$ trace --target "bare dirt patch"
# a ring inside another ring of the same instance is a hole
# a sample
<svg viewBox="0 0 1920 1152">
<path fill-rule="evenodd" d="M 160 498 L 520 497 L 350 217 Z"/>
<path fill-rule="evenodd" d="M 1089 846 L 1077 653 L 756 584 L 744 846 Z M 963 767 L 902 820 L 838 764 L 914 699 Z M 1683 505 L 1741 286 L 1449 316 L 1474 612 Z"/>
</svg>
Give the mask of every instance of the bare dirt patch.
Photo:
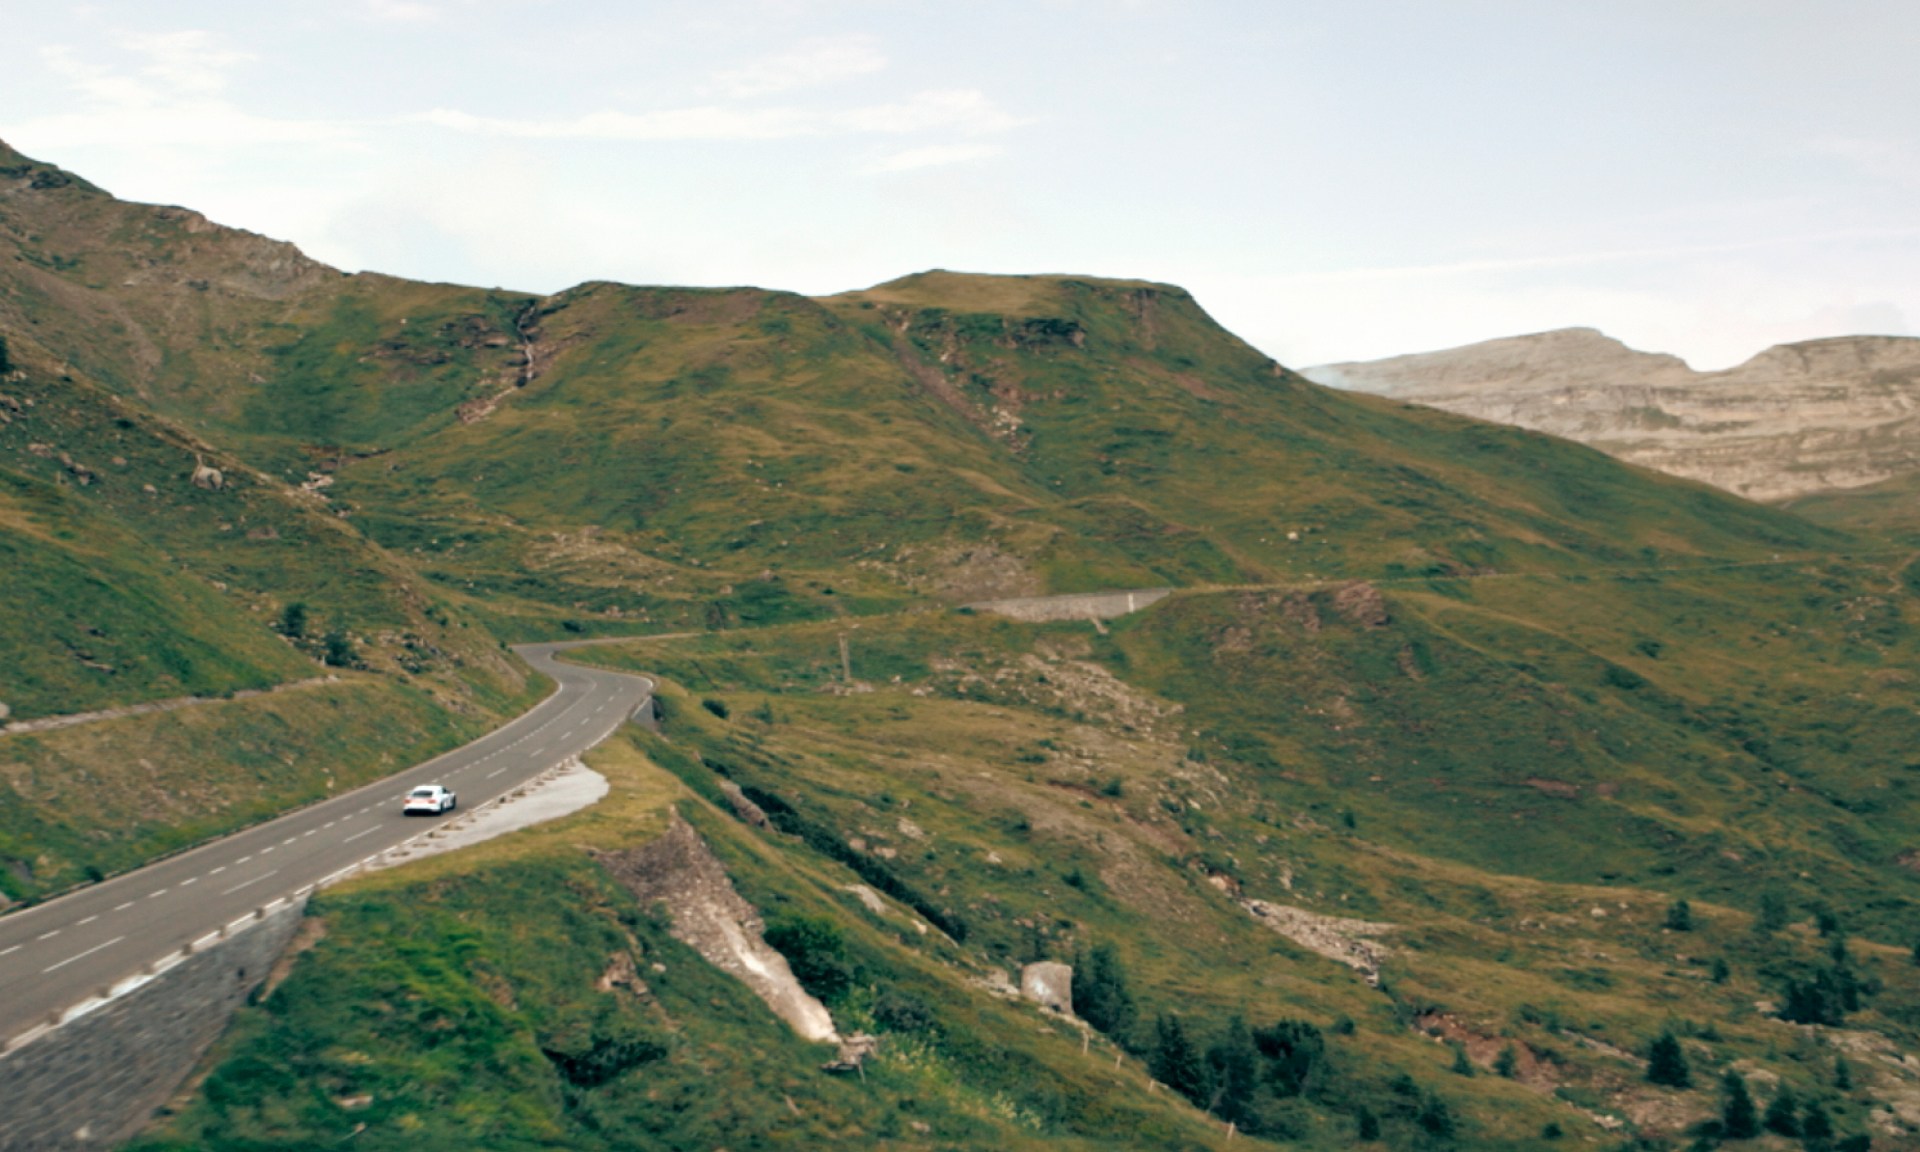
<svg viewBox="0 0 1920 1152">
<path fill-rule="evenodd" d="M 1379 968 L 1391 951 L 1373 938 L 1396 929 L 1394 924 L 1321 915 L 1290 906 L 1251 899 L 1241 902 L 1248 912 L 1275 931 L 1303 947 L 1355 970 L 1373 987 L 1379 985 Z"/>
<path fill-rule="evenodd" d="M 720 861 L 676 810 L 665 834 L 648 844 L 625 852 L 595 854 L 600 863 L 645 905 L 664 904 L 672 919 L 672 934 L 718 968 L 741 981 L 806 1040 L 837 1041 L 839 1036 L 826 1007 L 800 987 L 784 957 L 763 941 L 763 922 L 755 909 L 737 893 Z"/>
</svg>

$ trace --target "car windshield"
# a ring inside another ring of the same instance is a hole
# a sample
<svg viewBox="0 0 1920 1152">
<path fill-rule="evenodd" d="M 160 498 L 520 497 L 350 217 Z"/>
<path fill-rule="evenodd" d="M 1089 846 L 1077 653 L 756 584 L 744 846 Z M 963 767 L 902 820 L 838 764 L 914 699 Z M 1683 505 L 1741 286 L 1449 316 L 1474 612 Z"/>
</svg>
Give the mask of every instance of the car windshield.
<svg viewBox="0 0 1920 1152">
<path fill-rule="evenodd" d="M 418 798 L 432 798 L 436 793 L 435 789 L 430 787 L 422 787 L 414 790 L 412 796 Z"/>
</svg>

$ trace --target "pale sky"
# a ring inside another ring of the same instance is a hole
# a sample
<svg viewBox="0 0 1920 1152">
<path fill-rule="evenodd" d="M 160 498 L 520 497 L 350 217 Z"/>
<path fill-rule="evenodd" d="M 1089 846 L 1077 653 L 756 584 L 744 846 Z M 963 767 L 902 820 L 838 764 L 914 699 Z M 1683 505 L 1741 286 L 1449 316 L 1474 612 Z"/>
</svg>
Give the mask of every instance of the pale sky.
<svg viewBox="0 0 1920 1152">
<path fill-rule="evenodd" d="M 1730 365 L 1775 342 L 1854 333 L 1912 334 L 1920 316 L 1920 5 L 1907 0 L 1313 0 L 659 0 L 328 0 L 54 3 L 0 0 L 0 138 L 131 199 L 180 204 L 282 239 L 342 268 L 549 293 L 587 279 L 841 292 L 931 267 L 994 272 L 1073 272 L 1178 282 L 1241 336 L 1293 366 L 1390 355 L 1579 324 L 1708 368 Z"/>
</svg>

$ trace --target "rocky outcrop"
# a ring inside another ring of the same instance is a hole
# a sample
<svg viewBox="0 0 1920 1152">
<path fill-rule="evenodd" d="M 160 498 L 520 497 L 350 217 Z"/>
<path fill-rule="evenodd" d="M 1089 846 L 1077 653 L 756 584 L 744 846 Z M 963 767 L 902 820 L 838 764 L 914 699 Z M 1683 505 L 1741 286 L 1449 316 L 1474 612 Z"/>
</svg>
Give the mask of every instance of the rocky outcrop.
<svg viewBox="0 0 1920 1152">
<path fill-rule="evenodd" d="M 1308 377 L 1322 384 L 1369 392 L 1574 439 L 1633 463 L 1709 483 L 1755 500 L 1777 500 L 1814 492 L 1858 487 L 1920 471 L 1920 338 L 1866 336 L 1834 338 L 1774 347 L 1729 370 L 1697 373 L 1677 357 L 1636 351 L 1592 329 L 1568 329 L 1371 362 L 1331 364 L 1305 370 Z"/>
<path fill-rule="evenodd" d="M 1355 970 L 1372 986 L 1379 986 L 1379 969 L 1390 950 L 1373 938 L 1394 929 L 1392 924 L 1316 914 L 1296 907 L 1254 899 L 1241 901 L 1243 907 L 1257 919 L 1296 944 Z"/>
<path fill-rule="evenodd" d="M 1070 1015 L 1072 1011 L 1072 987 L 1073 969 L 1071 965 L 1050 961 L 1042 961 L 1025 965 L 1021 975 L 1021 994 L 1028 1000 L 1054 1011 Z"/>
<path fill-rule="evenodd" d="M 697 833 L 675 811 L 665 834 L 648 844 L 626 852 L 599 854 L 600 862 L 645 905 L 665 904 L 672 921 L 671 933 L 717 967 L 743 982 L 804 1039 L 840 1042 L 828 1009 L 800 986 L 784 957 L 763 941 L 763 924 L 755 909 L 735 891 L 721 862 Z"/>
</svg>

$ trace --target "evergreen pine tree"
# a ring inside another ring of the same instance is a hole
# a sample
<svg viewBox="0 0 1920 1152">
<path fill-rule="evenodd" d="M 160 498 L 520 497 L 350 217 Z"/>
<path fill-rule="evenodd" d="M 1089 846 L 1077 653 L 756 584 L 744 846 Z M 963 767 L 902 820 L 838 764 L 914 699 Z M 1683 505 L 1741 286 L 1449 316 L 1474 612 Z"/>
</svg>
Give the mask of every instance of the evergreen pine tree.
<svg viewBox="0 0 1920 1152">
<path fill-rule="evenodd" d="M 1148 1055 L 1148 1066 L 1151 1077 L 1203 1108 L 1210 1101 L 1206 1066 L 1177 1015 L 1162 1014 L 1156 1018 L 1154 1044 Z"/>
<path fill-rule="evenodd" d="M 1466 1077 L 1472 1077 L 1475 1073 L 1475 1067 L 1469 1057 L 1464 1045 L 1456 1044 L 1453 1046 L 1454 1058 L 1450 1069 L 1454 1074 Z"/>
<path fill-rule="evenodd" d="M 1244 1019 L 1236 1014 L 1230 1020 L 1225 1030 L 1209 1048 L 1206 1060 L 1213 1088 L 1209 1110 L 1223 1119 L 1231 1121 L 1244 1130 L 1252 1127 L 1254 1098 L 1258 1083 L 1260 1055 Z"/>
<path fill-rule="evenodd" d="M 1507 1044 L 1496 1057 L 1493 1067 L 1496 1074 L 1504 1078 L 1512 1079 L 1516 1077 L 1518 1069 L 1517 1051 L 1513 1045 Z"/>
<path fill-rule="evenodd" d="M 1736 1071 L 1728 1070 L 1723 1081 L 1725 1097 L 1722 1113 L 1722 1129 L 1725 1136 L 1731 1139 L 1749 1139 L 1759 1134 L 1761 1130 L 1759 1113 L 1743 1079 Z"/>
<path fill-rule="evenodd" d="M 1790 1088 L 1783 1084 L 1768 1106 L 1763 1119 L 1763 1125 L 1767 1130 L 1783 1136 L 1792 1137 L 1800 1136 L 1801 1130 L 1797 1102 Z"/>
<path fill-rule="evenodd" d="M 1439 1095 L 1430 1093 L 1425 1098 L 1415 1121 L 1429 1135 L 1439 1138 L 1449 1138 L 1455 1134 L 1456 1124 L 1450 1109 Z"/>
<path fill-rule="evenodd" d="M 1381 1138 L 1381 1127 L 1378 1117 L 1369 1109 L 1363 1105 L 1358 1107 L 1356 1114 L 1356 1138 L 1361 1141 L 1375 1141 Z"/>
<path fill-rule="evenodd" d="M 1133 1028 L 1136 1012 L 1124 969 L 1117 952 L 1110 944 L 1103 943 L 1076 956 L 1072 996 L 1074 1013 L 1094 1028 L 1124 1045 Z"/>
<path fill-rule="evenodd" d="M 1790 913 L 1786 897 L 1776 889 L 1768 889 L 1761 894 L 1754 927 L 1757 932 L 1764 934 L 1771 934 L 1786 926 Z"/>
<path fill-rule="evenodd" d="M 1685 932 L 1693 930 L 1693 922 L 1690 904 L 1686 899 L 1679 899 L 1670 904 L 1666 912 L 1665 925 L 1669 930 Z"/>
<path fill-rule="evenodd" d="M 1834 1132 L 1830 1119 L 1825 1111 L 1817 1101 L 1809 1101 L 1806 1105 L 1800 1125 L 1800 1135 L 1811 1147 L 1817 1142 L 1831 1140 Z"/>
<path fill-rule="evenodd" d="M 1683 1048 L 1671 1031 L 1664 1031 L 1649 1047 L 1647 1078 L 1651 1083 L 1676 1088 L 1687 1088 L 1691 1083 L 1690 1072 Z"/>
</svg>

